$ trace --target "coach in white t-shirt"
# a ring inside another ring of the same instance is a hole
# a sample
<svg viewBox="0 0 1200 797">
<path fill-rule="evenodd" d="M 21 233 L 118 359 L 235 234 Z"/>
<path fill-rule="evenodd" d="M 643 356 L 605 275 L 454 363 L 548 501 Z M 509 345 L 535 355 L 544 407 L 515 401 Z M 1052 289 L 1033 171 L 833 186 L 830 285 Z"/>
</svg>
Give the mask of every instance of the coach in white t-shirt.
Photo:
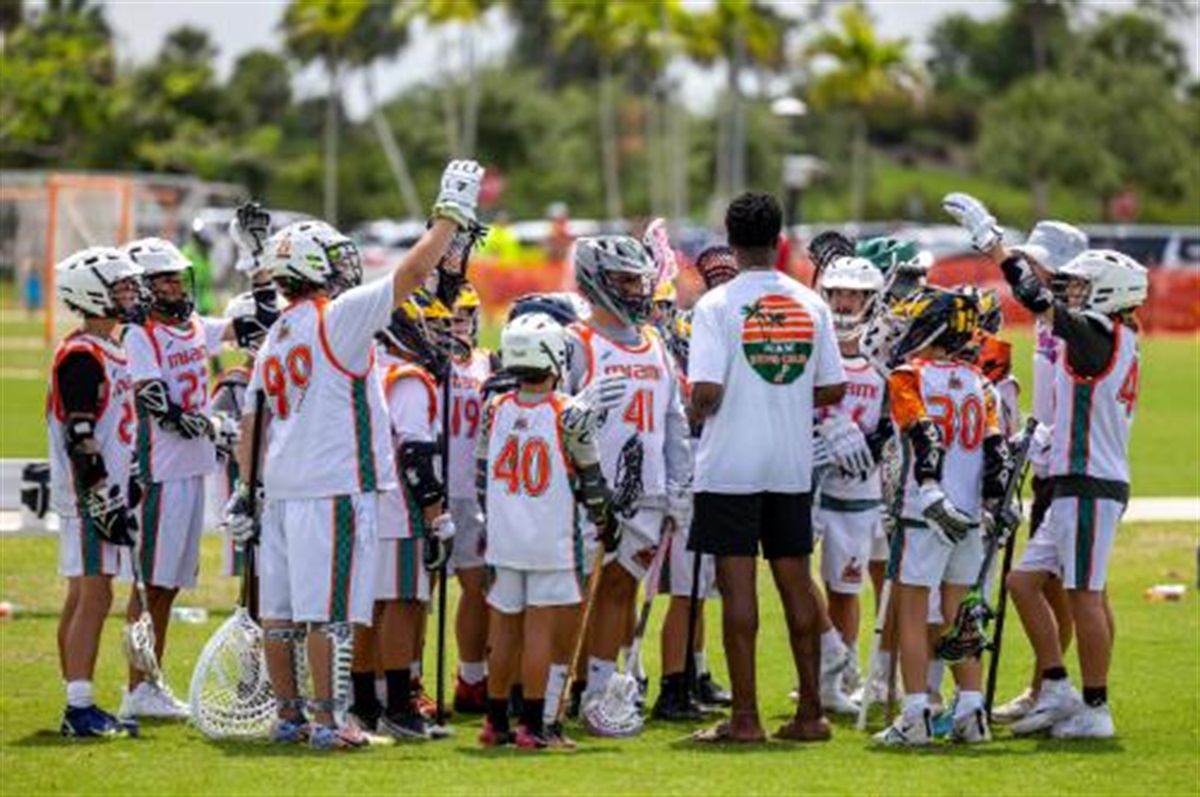
<svg viewBox="0 0 1200 797">
<path fill-rule="evenodd" d="M 718 583 L 722 597 L 724 646 L 734 695 L 732 719 L 696 736 L 706 741 L 760 741 L 765 738 L 757 710 L 755 660 L 757 625 L 756 571 L 759 548 L 769 562 L 785 611 L 802 695 L 795 718 L 777 731 L 777 738 L 805 741 L 829 739 L 830 730 L 820 708 L 818 606 L 808 564 L 813 547 L 811 516 L 813 409 L 839 401 L 845 391 L 845 379 L 829 309 L 815 292 L 774 269 L 781 222 L 780 206 L 769 193 L 746 193 L 733 200 L 726 213 L 726 232 L 741 273 L 732 281 L 704 295 L 694 309 L 690 365 L 692 421 L 704 423 L 695 466 L 695 511 L 690 544 L 697 550 L 716 555 Z"/>
</svg>

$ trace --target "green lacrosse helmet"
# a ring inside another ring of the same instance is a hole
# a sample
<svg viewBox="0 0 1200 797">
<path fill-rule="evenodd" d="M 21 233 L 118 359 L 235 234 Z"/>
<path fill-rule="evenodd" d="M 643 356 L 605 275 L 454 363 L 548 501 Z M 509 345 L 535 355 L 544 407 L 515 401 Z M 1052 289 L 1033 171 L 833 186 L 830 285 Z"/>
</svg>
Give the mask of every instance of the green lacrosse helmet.
<svg viewBox="0 0 1200 797">
<path fill-rule="evenodd" d="M 895 266 L 914 263 L 919 257 L 919 249 L 915 243 L 891 237 L 877 237 L 858 241 L 856 245 L 855 256 L 868 260 L 886 274 Z"/>
</svg>

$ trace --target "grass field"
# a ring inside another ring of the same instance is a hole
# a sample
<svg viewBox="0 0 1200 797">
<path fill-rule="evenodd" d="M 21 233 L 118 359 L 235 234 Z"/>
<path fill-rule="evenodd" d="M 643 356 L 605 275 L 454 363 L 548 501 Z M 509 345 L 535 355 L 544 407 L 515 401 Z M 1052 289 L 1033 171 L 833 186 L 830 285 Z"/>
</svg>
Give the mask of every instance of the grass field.
<svg viewBox="0 0 1200 797">
<path fill-rule="evenodd" d="M 68 743 L 54 733 L 63 701 L 55 654 L 55 616 L 64 588 L 55 576 L 56 542 L 50 539 L 0 539 L 0 598 L 19 604 L 15 618 L 0 622 L 0 793 L 179 794 L 208 793 L 325 793 L 358 794 L 389 792 L 456 794 L 516 793 L 683 794 L 749 793 L 942 794 L 1044 793 L 1111 794 L 1196 794 L 1200 776 L 1200 718 L 1196 680 L 1200 667 L 1200 615 L 1194 593 L 1178 604 L 1144 601 L 1142 591 L 1154 582 L 1193 581 L 1198 530 L 1180 524 L 1127 526 L 1120 535 L 1110 587 L 1119 632 L 1110 685 L 1119 738 L 1108 742 L 1061 743 L 1048 740 L 1013 740 L 1002 730 L 992 745 L 967 749 L 941 746 L 918 752 L 875 749 L 847 723 L 839 722 L 831 744 L 803 747 L 774 742 L 754 750 L 699 747 L 683 739 L 689 728 L 651 723 L 640 738 L 622 741 L 584 739 L 575 754 L 524 754 L 514 751 L 482 751 L 474 744 L 478 721 L 458 722 L 452 740 L 327 756 L 263 743 L 213 744 L 185 725 L 147 724 L 137 742 Z M 781 615 L 771 590 L 762 595 L 759 673 L 764 718 L 773 729 L 791 709 L 785 694 L 794 679 Z M 201 590 L 184 596 L 181 603 L 208 607 L 214 613 L 206 624 L 173 626 L 166 670 L 177 690 L 185 692 L 198 651 L 233 603 L 233 582 L 207 577 Z M 119 642 L 121 620 L 113 616 L 106 630 L 97 683 L 102 704 L 115 708 L 124 671 Z M 1006 641 L 1001 696 L 1019 690 L 1032 658 L 1015 622 Z M 657 634 L 661 605 L 652 622 L 647 663 L 657 673 Z M 218 560 L 217 540 L 205 540 L 203 572 L 213 574 Z M 709 645 L 717 674 L 724 673 L 718 642 Z M 711 629 L 720 627 L 710 607 Z"/>
<path fill-rule="evenodd" d="M 1143 341 L 1142 385 L 1132 442 L 1133 490 L 1134 496 L 1200 496 L 1200 468 L 1196 465 L 1200 448 L 1200 418 L 1196 410 L 1200 387 L 1200 339 L 1194 336 L 1151 337 Z M 0 319 L 0 457 L 45 457 L 46 430 L 43 418 L 46 372 L 51 352 L 42 347 L 40 322 L 23 318 L 10 311 Z M 1028 411 L 1032 337 L 1023 330 L 1016 329 L 1010 334 L 1014 344 L 1014 367 L 1026 391 L 1021 401 Z M 484 343 L 494 345 L 498 334 L 495 328 L 484 330 Z"/>
</svg>

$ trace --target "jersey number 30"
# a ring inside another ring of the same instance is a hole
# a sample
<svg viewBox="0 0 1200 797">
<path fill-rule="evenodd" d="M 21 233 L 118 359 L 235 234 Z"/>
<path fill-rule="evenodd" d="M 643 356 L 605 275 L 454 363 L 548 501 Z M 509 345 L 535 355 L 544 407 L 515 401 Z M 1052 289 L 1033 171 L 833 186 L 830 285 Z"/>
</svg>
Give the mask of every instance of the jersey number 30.
<svg viewBox="0 0 1200 797">
<path fill-rule="evenodd" d="M 530 438 L 522 442 L 516 435 L 510 435 L 506 441 L 492 468 L 492 477 L 505 484 L 509 494 L 523 493 L 531 497 L 540 496 L 548 488 L 550 461 L 549 447 L 544 439 L 537 437 Z"/>
</svg>

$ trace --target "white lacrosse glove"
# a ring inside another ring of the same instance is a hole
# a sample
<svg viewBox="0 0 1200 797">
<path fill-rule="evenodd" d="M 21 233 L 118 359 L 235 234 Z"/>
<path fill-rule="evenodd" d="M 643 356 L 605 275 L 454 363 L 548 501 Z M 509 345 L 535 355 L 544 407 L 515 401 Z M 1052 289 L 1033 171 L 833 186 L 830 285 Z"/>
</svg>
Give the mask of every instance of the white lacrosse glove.
<svg viewBox="0 0 1200 797">
<path fill-rule="evenodd" d="M 603 375 L 595 379 L 580 393 L 570 398 L 563 412 L 563 426 L 564 434 L 573 439 L 585 443 L 590 440 L 606 414 L 619 406 L 625 398 L 627 388 L 624 376 L 612 373 Z"/>
<path fill-rule="evenodd" d="M 982 202 L 969 194 L 954 191 L 943 198 L 943 209 L 970 233 L 973 246 L 981 252 L 988 252 L 1001 242 L 1003 231 L 996 219 Z"/>
<path fill-rule="evenodd" d="M 256 202 L 247 202 L 239 207 L 229 225 L 229 233 L 239 253 L 237 269 L 253 275 L 259 271 L 266 241 L 270 234 L 271 221 L 269 212 Z"/>
<path fill-rule="evenodd" d="M 453 539 L 456 533 L 456 528 L 452 516 L 448 513 L 443 513 L 432 520 L 429 524 L 429 534 L 440 541 L 447 542 Z"/>
<path fill-rule="evenodd" d="M 232 457 L 236 446 L 240 439 L 241 431 L 239 421 L 229 413 L 218 411 L 213 414 L 210 419 L 214 430 L 214 440 L 218 456 L 223 460 L 227 460 Z"/>
<path fill-rule="evenodd" d="M 817 427 L 829 450 L 831 456 L 841 470 L 849 476 L 864 478 L 868 475 L 875 464 L 864 434 L 848 415 L 832 415 L 823 421 Z"/>
<path fill-rule="evenodd" d="M 1028 449 L 1027 458 L 1032 465 L 1038 468 L 1048 468 L 1051 460 L 1051 450 L 1053 435 L 1053 426 L 1038 423 L 1033 433 Z"/>
<path fill-rule="evenodd" d="M 965 539 L 969 530 L 978 524 L 952 504 L 936 482 L 928 482 L 919 489 L 918 502 L 922 515 L 941 541 L 951 547 Z"/>
<path fill-rule="evenodd" d="M 447 165 L 442 175 L 439 193 L 433 207 L 432 216 L 453 220 L 461 229 L 466 230 L 477 225 L 476 210 L 484 172 L 483 166 L 472 160 L 454 160 Z"/>
<path fill-rule="evenodd" d="M 833 466 L 835 462 L 834 458 L 824 437 L 817 426 L 813 430 L 812 463 L 813 471 Z"/>
<path fill-rule="evenodd" d="M 259 537 L 261 529 L 258 520 L 251 512 L 249 487 L 243 482 L 238 482 L 224 508 L 221 528 L 226 532 L 236 545 L 243 548 L 247 545 L 255 542 Z M 260 488 L 259 505 L 261 505 L 261 490 Z"/>
<path fill-rule="evenodd" d="M 673 521 L 676 531 L 686 535 L 691 525 L 693 517 L 693 495 L 691 490 L 686 487 L 672 484 L 667 484 L 667 516 Z"/>
</svg>

